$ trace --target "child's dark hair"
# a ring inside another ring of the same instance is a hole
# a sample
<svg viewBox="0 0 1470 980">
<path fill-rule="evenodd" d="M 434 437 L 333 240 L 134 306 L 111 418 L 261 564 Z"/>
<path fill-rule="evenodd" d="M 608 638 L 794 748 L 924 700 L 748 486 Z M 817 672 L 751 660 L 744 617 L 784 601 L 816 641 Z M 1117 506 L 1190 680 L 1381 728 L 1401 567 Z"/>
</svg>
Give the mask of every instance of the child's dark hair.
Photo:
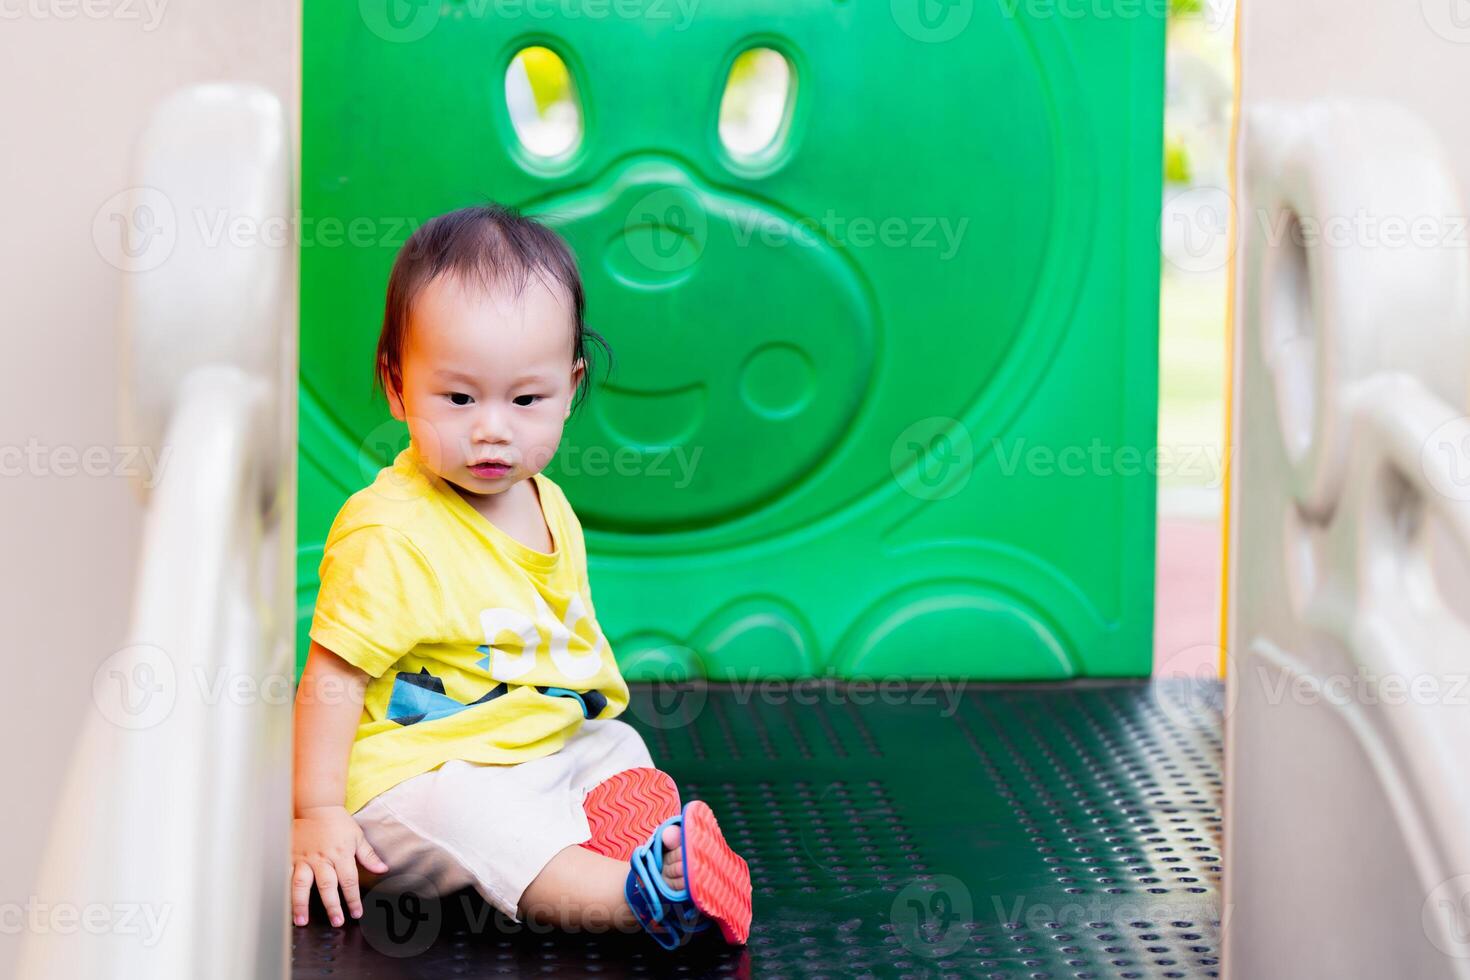
<svg viewBox="0 0 1470 980">
<path fill-rule="evenodd" d="M 560 234 L 513 208 L 493 203 L 460 209 L 434 217 L 415 230 L 397 254 L 389 278 L 383 323 L 377 348 L 374 388 L 402 393 L 401 363 L 412 303 L 424 287 L 442 273 L 487 289 L 497 285 L 509 286 L 518 297 L 533 273 L 554 290 L 558 284 L 571 299 L 573 336 L 572 361 L 587 360 L 587 369 L 571 404 L 574 411 L 587 394 L 593 366 L 587 355 L 591 344 L 599 345 L 611 359 L 611 350 L 606 340 L 585 323 L 585 294 L 574 255 Z"/>
</svg>

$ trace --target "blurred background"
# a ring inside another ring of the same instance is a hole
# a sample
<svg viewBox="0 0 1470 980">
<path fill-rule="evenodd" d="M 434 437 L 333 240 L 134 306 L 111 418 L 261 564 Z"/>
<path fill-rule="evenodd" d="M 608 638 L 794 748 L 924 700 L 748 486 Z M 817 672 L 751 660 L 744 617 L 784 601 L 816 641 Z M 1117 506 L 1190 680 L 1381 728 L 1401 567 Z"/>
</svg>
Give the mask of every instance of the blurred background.
<svg viewBox="0 0 1470 980">
<path fill-rule="evenodd" d="M 1160 318 L 1159 446 L 1173 448 L 1172 465 L 1160 464 L 1158 510 L 1159 518 L 1155 662 L 1175 656 L 1174 668 L 1202 675 L 1216 669 L 1219 651 L 1208 630 L 1219 622 L 1222 593 L 1222 517 L 1226 468 L 1226 339 L 1230 249 L 1229 160 L 1235 102 L 1235 0 L 1171 0 L 1166 57 L 1164 188 L 1160 232 L 1162 255 Z"/>
</svg>

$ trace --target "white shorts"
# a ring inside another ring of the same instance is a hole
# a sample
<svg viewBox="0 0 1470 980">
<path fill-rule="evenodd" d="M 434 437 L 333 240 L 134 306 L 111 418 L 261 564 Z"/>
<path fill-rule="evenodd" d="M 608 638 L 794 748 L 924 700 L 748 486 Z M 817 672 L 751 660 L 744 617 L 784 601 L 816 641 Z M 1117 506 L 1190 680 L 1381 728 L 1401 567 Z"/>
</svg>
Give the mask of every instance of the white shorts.
<svg viewBox="0 0 1470 980">
<path fill-rule="evenodd" d="M 538 759 L 511 765 L 478 764 L 455 759 L 403 782 L 374 798 L 354 814 L 366 838 L 390 870 L 379 879 L 365 873 L 364 886 L 375 880 L 391 891 L 395 879 L 443 897 L 470 885 L 488 902 L 518 923 L 518 903 L 524 891 L 557 852 L 589 840 L 590 830 L 582 805 L 587 792 L 614 774 L 630 768 L 654 766 L 646 745 L 633 727 L 614 719 L 584 721 L 559 751 Z"/>
</svg>

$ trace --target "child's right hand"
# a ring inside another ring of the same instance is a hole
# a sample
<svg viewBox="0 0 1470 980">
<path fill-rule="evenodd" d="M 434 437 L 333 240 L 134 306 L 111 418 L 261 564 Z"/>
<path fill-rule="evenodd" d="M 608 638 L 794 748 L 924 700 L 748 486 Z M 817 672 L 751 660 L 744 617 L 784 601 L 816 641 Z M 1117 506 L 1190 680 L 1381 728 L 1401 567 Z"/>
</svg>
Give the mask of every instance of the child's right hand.
<svg viewBox="0 0 1470 980">
<path fill-rule="evenodd" d="M 338 895 L 339 885 L 353 919 L 363 916 L 358 884 L 357 863 L 378 875 L 387 872 L 388 868 L 368 843 L 359 825 L 343 806 L 322 806 L 305 809 L 292 822 L 292 900 L 293 920 L 297 926 L 307 925 L 310 888 L 314 878 L 332 926 L 341 926 L 344 922 Z"/>
</svg>

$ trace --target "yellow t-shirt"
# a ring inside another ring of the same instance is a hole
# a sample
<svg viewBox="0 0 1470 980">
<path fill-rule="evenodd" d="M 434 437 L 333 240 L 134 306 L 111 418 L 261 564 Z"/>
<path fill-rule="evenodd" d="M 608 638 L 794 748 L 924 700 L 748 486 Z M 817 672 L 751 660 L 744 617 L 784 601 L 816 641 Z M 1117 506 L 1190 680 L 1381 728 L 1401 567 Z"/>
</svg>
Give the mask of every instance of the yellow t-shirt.
<svg viewBox="0 0 1470 980">
<path fill-rule="evenodd" d="M 426 468 L 411 445 L 341 507 L 326 541 L 310 638 L 371 675 L 349 763 L 345 805 L 350 813 L 402 781 L 456 759 L 485 763 L 517 763 L 557 752 L 585 718 L 613 718 L 628 704 L 628 689 L 596 621 L 587 577 L 583 531 L 562 490 L 544 474 L 532 476 L 555 547 L 550 555 L 528 547 L 491 523 L 444 481 Z"/>
</svg>

